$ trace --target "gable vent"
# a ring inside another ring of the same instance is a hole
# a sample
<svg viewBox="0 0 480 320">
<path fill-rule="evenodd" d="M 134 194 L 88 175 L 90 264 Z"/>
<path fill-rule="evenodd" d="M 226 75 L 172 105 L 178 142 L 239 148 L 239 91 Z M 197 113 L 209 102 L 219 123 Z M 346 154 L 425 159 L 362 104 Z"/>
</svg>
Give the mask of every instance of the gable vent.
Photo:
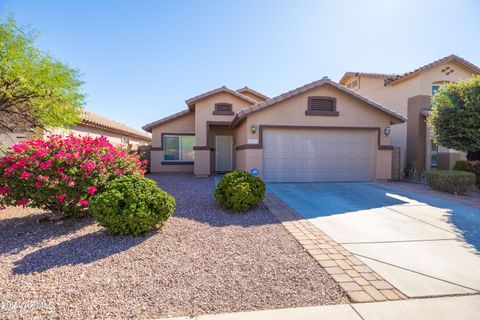
<svg viewBox="0 0 480 320">
<path fill-rule="evenodd" d="M 335 111 L 335 102 L 333 99 L 319 98 L 311 98 L 309 107 L 310 111 Z"/>
<path fill-rule="evenodd" d="M 217 104 L 216 105 L 216 111 L 226 112 L 227 111 L 232 111 L 232 105 L 230 104 L 222 104 L 224 103 L 220 104 L 221 103 Z"/>
</svg>

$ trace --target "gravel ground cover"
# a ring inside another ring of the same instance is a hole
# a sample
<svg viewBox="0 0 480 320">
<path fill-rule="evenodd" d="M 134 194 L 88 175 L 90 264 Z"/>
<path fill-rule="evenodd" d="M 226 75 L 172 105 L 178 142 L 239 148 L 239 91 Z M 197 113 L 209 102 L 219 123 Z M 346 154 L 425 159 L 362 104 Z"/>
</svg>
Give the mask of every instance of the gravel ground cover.
<svg viewBox="0 0 480 320">
<path fill-rule="evenodd" d="M 163 230 L 148 237 L 137 238 L 109 236 L 89 218 L 41 222 L 42 212 L 30 209 L 10 208 L 0 213 L 0 319 L 26 318 L 31 319 L 55 318 L 59 319 L 96 318 L 153 318 L 265 309 L 344 303 L 348 301 L 345 294 L 313 259 L 301 247 L 262 204 L 246 215 L 231 215 L 217 207 L 212 197 L 213 184 L 211 179 L 197 179 L 189 175 L 149 175 L 177 199 L 177 210 Z"/>
</svg>

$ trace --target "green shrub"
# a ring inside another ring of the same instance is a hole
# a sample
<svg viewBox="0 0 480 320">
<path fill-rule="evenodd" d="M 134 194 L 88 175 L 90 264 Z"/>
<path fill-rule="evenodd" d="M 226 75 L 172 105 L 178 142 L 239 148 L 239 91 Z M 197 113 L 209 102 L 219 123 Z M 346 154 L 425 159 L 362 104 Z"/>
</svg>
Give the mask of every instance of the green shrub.
<svg viewBox="0 0 480 320">
<path fill-rule="evenodd" d="M 144 235 L 154 228 L 161 228 L 175 210 L 175 199 L 170 195 L 159 188 L 153 180 L 137 176 L 124 176 L 111 181 L 108 185 L 106 191 L 99 194 L 93 198 L 90 204 L 90 209 L 94 217 L 99 224 L 106 228 L 109 233 L 115 235 Z"/>
<path fill-rule="evenodd" d="M 464 194 L 468 189 L 474 185 L 475 181 L 475 175 L 470 172 L 461 171 L 439 170 L 437 171 L 430 171 L 426 173 L 426 177 L 428 185 L 434 189 L 437 190 L 448 193 L 457 194 Z"/>
<path fill-rule="evenodd" d="M 456 161 L 455 165 L 453 166 L 452 170 L 457 171 L 464 171 L 471 172 L 468 169 L 468 161 L 464 160 L 458 160 L 460 161 Z"/>
<path fill-rule="evenodd" d="M 227 209 L 238 212 L 245 211 L 247 210 L 259 202 L 262 201 L 265 195 L 265 183 L 260 179 L 245 171 L 236 170 L 223 176 L 219 182 L 215 191 L 215 198 L 218 203 Z"/>
<path fill-rule="evenodd" d="M 469 161 L 461 160 L 456 162 L 452 170 L 459 171 L 473 172 L 476 176 L 476 184 L 480 189 L 480 161 Z"/>
</svg>

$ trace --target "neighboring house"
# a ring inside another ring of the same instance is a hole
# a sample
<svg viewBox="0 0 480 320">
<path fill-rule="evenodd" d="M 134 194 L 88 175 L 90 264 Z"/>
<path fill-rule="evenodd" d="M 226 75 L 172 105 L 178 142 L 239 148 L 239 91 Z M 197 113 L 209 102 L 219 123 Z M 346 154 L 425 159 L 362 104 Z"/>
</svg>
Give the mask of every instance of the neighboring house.
<svg viewBox="0 0 480 320">
<path fill-rule="evenodd" d="M 391 144 L 401 146 L 402 158 L 402 168 L 409 170 L 415 169 L 420 172 L 436 169 L 450 169 L 458 159 L 465 159 L 465 154 L 460 152 L 436 145 L 432 141 L 431 134 L 426 122 L 431 106 L 431 97 L 438 88 L 446 83 L 464 80 L 480 73 L 480 68 L 462 58 L 455 55 L 451 55 L 401 75 L 357 72 L 346 72 L 339 83 L 354 91 L 382 104 L 408 118 L 408 122 L 391 128 Z"/>
<path fill-rule="evenodd" d="M 83 136 L 90 136 L 95 137 L 104 136 L 108 138 L 109 142 L 115 145 L 123 145 L 135 150 L 140 146 L 150 144 L 151 140 L 151 136 L 148 134 L 141 131 L 129 127 L 121 123 L 104 117 L 88 111 L 83 111 L 81 117 L 81 121 L 78 125 L 72 126 L 67 129 L 55 129 L 45 135 L 54 134 L 67 135 L 71 134 Z M 34 132 L 22 130 L 18 130 L 12 133 L 4 134 L 0 134 L 0 143 L 9 146 L 17 143 L 26 139 L 29 139 L 35 136 Z"/>
<path fill-rule="evenodd" d="M 34 135 L 34 131 L 29 131 L 17 129 L 12 132 L 2 133 L 0 133 L 0 147 L 8 147 L 12 145 L 16 144 L 27 139 L 31 139 Z M 1 152 L 0 155 L 1 157 Z"/>
<path fill-rule="evenodd" d="M 391 178 L 392 158 L 392 148 L 389 135 L 390 126 L 405 122 L 406 118 L 400 114 L 328 79 L 324 78 L 280 95 L 271 99 L 249 88 L 243 88 L 236 91 L 223 87 L 202 94 L 186 101 L 188 109 L 146 125 L 142 128 L 152 133 L 151 172 L 193 172 L 197 177 L 239 169 L 251 171 L 256 169 L 261 177 L 270 182 L 353 181 L 383 180 Z"/>
<path fill-rule="evenodd" d="M 95 137 L 104 136 L 114 145 L 121 145 L 128 146 L 130 149 L 137 150 L 139 146 L 148 145 L 151 141 L 151 136 L 148 134 L 139 130 L 134 129 L 121 123 L 96 114 L 89 111 L 83 111 L 81 117 L 81 121 L 78 125 L 72 126 L 67 129 L 57 129 L 52 132 L 54 134 L 61 134 L 63 135 L 70 134 Z"/>
</svg>

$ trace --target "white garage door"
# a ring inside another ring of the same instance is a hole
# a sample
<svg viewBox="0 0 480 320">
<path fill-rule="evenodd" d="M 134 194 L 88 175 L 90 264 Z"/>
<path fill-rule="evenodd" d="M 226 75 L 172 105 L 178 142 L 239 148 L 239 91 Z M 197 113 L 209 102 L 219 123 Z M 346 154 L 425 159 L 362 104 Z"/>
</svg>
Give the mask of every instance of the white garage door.
<svg viewBox="0 0 480 320">
<path fill-rule="evenodd" d="M 316 130 L 268 129 L 263 132 L 263 175 L 266 182 L 311 182 L 334 181 L 366 181 L 372 179 L 372 161 L 374 131 L 346 130 Z"/>
</svg>

